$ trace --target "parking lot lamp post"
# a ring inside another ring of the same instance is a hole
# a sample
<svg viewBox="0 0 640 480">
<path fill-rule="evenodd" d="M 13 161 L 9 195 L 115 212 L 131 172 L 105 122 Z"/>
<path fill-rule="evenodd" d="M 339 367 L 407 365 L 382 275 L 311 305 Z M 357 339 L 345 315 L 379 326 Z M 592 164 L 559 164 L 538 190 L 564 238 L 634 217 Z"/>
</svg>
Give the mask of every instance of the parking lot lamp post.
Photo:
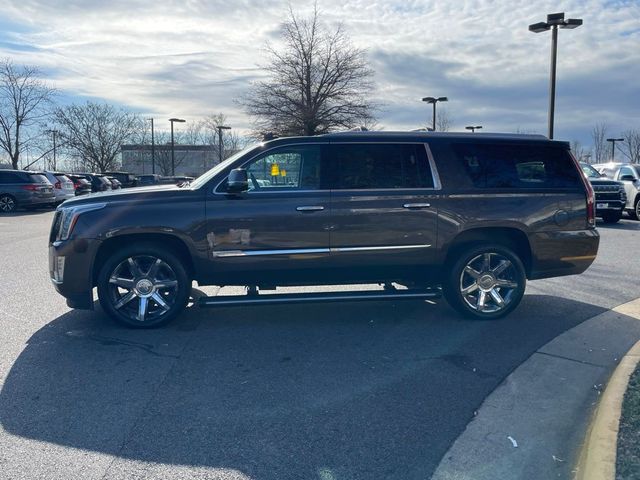
<svg viewBox="0 0 640 480">
<path fill-rule="evenodd" d="M 52 167 L 51 165 L 53 171 L 56 171 L 57 157 L 57 136 L 59 132 L 58 130 L 52 129 L 51 130 L 47 130 L 46 133 L 48 133 L 52 134 L 53 146 L 53 160 Z"/>
<path fill-rule="evenodd" d="M 172 176 L 175 176 L 175 162 L 174 141 L 174 122 L 183 123 L 186 121 L 183 119 L 175 118 L 171 118 L 169 119 L 171 126 L 171 166 Z"/>
<path fill-rule="evenodd" d="M 470 130 L 474 133 L 476 129 L 482 129 L 483 127 L 479 125 L 477 126 L 466 126 L 465 129 Z"/>
<path fill-rule="evenodd" d="M 222 131 L 225 130 L 229 130 L 232 128 L 228 126 L 217 126 L 219 141 L 219 162 L 222 162 L 223 158 L 223 142 Z"/>
<path fill-rule="evenodd" d="M 423 100 L 422 101 L 429 103 L 433 105 L 433 112 L 432 127 L 431 131 L 436 131 L 436 103 L 439 102 L 444 102 L 448 101 L 448 97 L 425 97 L 421 99 Z"/>
<path fill-rule="evenodd" d="M 152 170 L 152 174 L 155 174 L 155 148 L 154 127 L 154 119 L 152 118 L 147 119 L 150 120 L 151 124 L 151 156 Z"/>
<path fill-rule="evenodd" d="M 583 19 L 564 19 L 564 13 L 547 14 L 547 21 L 529 25 L 529 31 L 535 33 L 539 33 L 552 29 L 551 58 L 550 89 L 548 120 L 548 138 L 553 140 L 554 126 L 555 94 L 556 86 L 557 41 L 557 32 L 558 28 L 569 29 L 574 29 L 583 24 Z"/>
<path fill-rule="evenodd" d="M 612 146 L 612 150 L 611 162 L 615 161 L 614 160 L 615 152 L 615 146 L 616 142 L 623 142 L 624 140 L 624 138 L 607 138 L 606 141 L 611 142 Z"/>
</svg>

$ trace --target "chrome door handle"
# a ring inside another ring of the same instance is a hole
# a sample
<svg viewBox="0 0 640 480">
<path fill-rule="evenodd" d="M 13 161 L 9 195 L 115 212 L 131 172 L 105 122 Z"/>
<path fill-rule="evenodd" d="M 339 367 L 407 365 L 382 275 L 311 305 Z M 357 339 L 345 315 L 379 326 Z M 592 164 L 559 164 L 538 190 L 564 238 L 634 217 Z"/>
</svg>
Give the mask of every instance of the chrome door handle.
<svg viewBox="0 0 640 480">
<path fill-rule="evenodd" d="M 324 206 L 300 206 L 296 208 L 297 211 L 302 212 L 307 212 L 320 211 L 324 210 Z"/>
<path fill-rule="evenodd" d="M 430 203 L 407 203 L 403 205 L 403 208 L 410 209 L 416 209 L 429 208 L 431 207 Z"/>
</svg>

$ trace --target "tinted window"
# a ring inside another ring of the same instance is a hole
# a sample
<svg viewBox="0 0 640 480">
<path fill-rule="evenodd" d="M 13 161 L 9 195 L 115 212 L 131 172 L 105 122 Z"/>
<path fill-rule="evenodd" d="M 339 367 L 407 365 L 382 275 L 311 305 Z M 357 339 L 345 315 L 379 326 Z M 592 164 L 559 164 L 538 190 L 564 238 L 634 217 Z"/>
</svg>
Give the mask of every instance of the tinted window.
<svg viewBox="0 0 640 480">
<path fill-rule="evenodd" d="M 319 189 L 321 180 L 321 145 L 301 145 L 299 146 L 283 147 L 269 152 L 255 160 L 245 167 L 249 177 L 249 191 L 285 191 L 294 189 L 307 190 Z"/>
<path fill-rule="evenodd" d="M 16 183 L 19 181 L 17 175 L 11 172 L 0 172 L 0 183 L 4 184 L 11 183 Z"/>
<path fill-rule="evenodd" d="M 581 187 L 581 180 L 568 151 L 548 146 L 521 145 L 473 144 L 453 144 L 454 150 L 472 181 L 473 185 L 478 188 L 577 188 Z"/>
<path fill-rule="evenodd" d="M 334 183 L 338 189 L 386 189 L 419 188 L 433 188 L 433 180 L 428 162 L 424 144 L 338 144 L 331 147 L 332 157 L 336 165 L 335 179 Z"/>
<path fill-rule="evenodd" d="M 630 167 L 621 167 L 618 176 L 618 178 L 620 178 L 624 175 L 630 175 L 634 177 L 634 179 L 637 175 L 633 174 L 635 173 L 633 169 Z"/>
<path fill-rule="evenodd" d="M 30 181 L 34 183 L 50 183 L 46 176 L 38 174 L 30 174 L 29 177 L 30 177 Z"/>
</svg>

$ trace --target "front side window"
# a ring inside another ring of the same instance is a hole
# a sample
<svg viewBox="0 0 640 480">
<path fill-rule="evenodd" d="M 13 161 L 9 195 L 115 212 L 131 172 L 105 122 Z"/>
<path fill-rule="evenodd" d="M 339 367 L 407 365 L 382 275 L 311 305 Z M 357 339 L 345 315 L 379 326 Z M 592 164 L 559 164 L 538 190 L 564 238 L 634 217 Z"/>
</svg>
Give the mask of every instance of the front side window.
<svg viewBox="0 0 640 480">
<path fill-rule="evenodd" d="M 568 151 L 555 147 L 535 145 L 481 144 L 462 143 L 453 145 L 453 149 L 476 188 L 496 189 L 500 188 L 511 189 L 560 188 L 581 188 L 581 180 Z"/>
<path fill-rule="evenodd" d="M 331 155 L 336 169 L 333 173 L 334 183 L 337 189 L 397 189 L 434 188 L 433 178 L 430 170 L 424 144 L 371 144 L 334 144 L 331 148 Z"/>
<path fill-rule="evenodd" d="M 299 190 L 320 190 L 321 178 L 322 149 L 320 145 L 299 145 L 279 148 L 267 153 L 245 166 L 248 175 L 250 192 L 265 192 Z"/>
<path fill-rule="evenodd" d="M 633 173 L 635 173 L 633 169 L 630 167 L 622 167 L 619 172 L 618 176 L 619 180 L 622 176 L 626 175 L 630 175 L 634 177 L 635 178 L 638 176 Z"/>
</svg>

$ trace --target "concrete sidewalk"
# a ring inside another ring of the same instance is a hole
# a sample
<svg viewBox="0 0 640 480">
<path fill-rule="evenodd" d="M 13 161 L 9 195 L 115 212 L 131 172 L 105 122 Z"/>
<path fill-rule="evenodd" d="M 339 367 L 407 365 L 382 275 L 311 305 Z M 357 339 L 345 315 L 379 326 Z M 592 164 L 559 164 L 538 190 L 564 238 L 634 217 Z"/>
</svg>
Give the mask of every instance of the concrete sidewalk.
<svg viewBox="0 0 640 480">
<path fill-rule="evenodd" d="M 621 358 L 640 338 L 640 298 L 592 318 L 559 336 L 541 348 L 511 374 L 483 403 L 476 416 L 444 456 L 432 478 L 436 480 L 488 480 L 574 478 L 575 467 L 590 418 L 605 384 Z"/>
</svg>

